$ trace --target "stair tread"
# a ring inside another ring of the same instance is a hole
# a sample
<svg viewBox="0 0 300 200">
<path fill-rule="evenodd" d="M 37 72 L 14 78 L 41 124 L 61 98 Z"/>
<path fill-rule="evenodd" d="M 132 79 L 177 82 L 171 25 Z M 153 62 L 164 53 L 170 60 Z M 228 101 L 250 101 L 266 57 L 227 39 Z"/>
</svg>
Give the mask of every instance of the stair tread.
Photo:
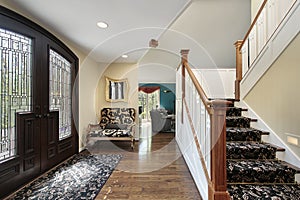
<svg viewBox="0 0 300 200">
<path fill-rule="evenodd" d="M 226 131 L 237 132 L 245 132 L 254 131 L 262 133 L 265 133 L 262 131 L 254 128 L 248 127 L 249 128 L 245 127 L 226 127 Z"/>
<path fill-rule="evenodd" d="M 297 170 L 287 165 L 281 161 L 275 160 L 227 160 L 227 176 L 228 182 L 232 182 L 265 183 L 294 183 L 295 175 L 297 172 Z"/>
<path fill-rule="evenodd" d="M 248 111 L 248 108 L 242 107 L 232 106 L 227 108 L 233 108 L 240 109 L 246 111 Z"/>
<path fill-rule="evenodd" d="M 270 147 L 276 149 L 276 151 L 285 151 L 285 149 L 281 147 L 268 143 L 255 141 L 227 141 L 227 145 L 231 145 L 238 144 L 240 148 L 250 147 L 250 146 L 254 148 L 266 148 Z"/>
<path fill-rule="evenodd" d="M 282 163 L 283 164 L 292 168 L 296 170 L 296 173 L 300 173 L 300 168 L 285 161 L 281 161 Z"/>
<path fill-rule="evenodd" d="M 248 159 L 246 160 L 226 160 L 230 163 L 240 163 L 238 164 L 245 166 L 243 167 L 249 168 L 253 167 L 260 166 L 266 167 L 274 165 L 279 167 L 284 166 L 288 168 L 292 168 L 293 170 L 297 171 L 297 169 L 300 169 L 300 168 L 297 167 L 284 161 L 278 160 L 252 160 Z"/>
<path fill-rule="evenodd" d="M 229 141 L 261 141 L 261 135 L 263 135 L 263 131 L 257 129 L 251 128 L 245 128 L 231 127 L 227 127 L 226 130 L 226 140 Z"/>
<path fill-rule="evenodd" d="M 258 120 L 253 118 L 242 116 L 226 116 L 226 119 L 230 120 L 233 119 L 247 119 L 251 121 L 252 122 L 257 122 Z"/>
<path fill-rule="evenodd" d="M 251 119 L 251 118 L 243 116 L 226 116 L 226 119 L 241 119 L 239 118 L 246 119 Z"/>
<path fill-rule="evenodd" d="M 242 116 L 226 116 L 226 126 L 229 127 L 245 127 L 249 128 L 250 126 L 251 118 L 246 117 Z"/>
<path fill-rule="evenodd" d="M 234 107 L 228 107 L 226 112 L 226 116 L 241 116 L 242 114 L 242 108 Z"/>
<path fill-rule="evenodd" d="M 239 102 L 240 100 L 232 98 L 208 98 L 208 100 L 225 100 L 233 102 Z"/>
<path fill-rule="evenodd" d="M 231 141 L 226 143 L 226 151 L 227 159 L 274 159 L 276 158 L 276 154 L 277 148 L 269 144 L 258 142 L 249 141 L 233 142 Z"/>
<path fill-rule="evenodd" d="M 271 144 L 267 143 L 270 145 L 276 148 L 278 150 L 276 151 L 284 152 L 285 150 L 286 149 L 273 144 Z"/>
<path fill-rule="evenodd" d="M 235 185 L 228 184 L 228 190 L 230 194 L 233 199 L 275 199 L 282 200 L 286 199 L 293 200 L 298 200 L 300 195 L 300 185 L 296 184 L 280 185 L 262 185 L 240 184 L 233 184 Z"/>
<path fill-rule="evenodd" d="M 264 131 L 263 130 L 261 134 L 264 135 L 269 135 L 270 133 L 271 132 Z"/>
</svg>

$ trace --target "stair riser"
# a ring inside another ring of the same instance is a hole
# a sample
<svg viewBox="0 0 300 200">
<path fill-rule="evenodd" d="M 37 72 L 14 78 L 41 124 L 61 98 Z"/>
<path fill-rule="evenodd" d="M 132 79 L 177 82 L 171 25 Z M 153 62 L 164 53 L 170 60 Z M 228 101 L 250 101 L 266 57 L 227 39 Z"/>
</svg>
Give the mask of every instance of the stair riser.
<svg viewBox="0 0 300 200">
<path fill-rule="evenodd" d="M 254 164 L 257 162 L 248 163 L 250 162 L 239 162 L 227 160 L 227 181 L 230 183 L 295 183 L 295 178 L 296 170 L 281 164 L 277 163 L 276 162 L 262 165 L 257 161 L 258 164 Z"/>
<path fill-rule="evenodd" d="M 229 127 L 237 127 L 246 128 L 250 128 L 250 125 L 251 119 L 247 118 L 238 118 L 228 119 L 227 117 L 226 122 L 226 126 Z"/>
<path fill-rule="evenodd" d="M 300 194 L 300 186 L 298 185 L 228 185 L 228 190 L 233 200 L 244 199 L 255 200 L 253 199 L 274 200 L 299 200 Z"/>
<path fill-rule="evenodd" d="M 261 134 L 258 132 L 241 132 L 235 133 L 237 132 L 232 132 L 228 131 L 226 134 L 226 141 L 261 141 Z"/>
<path fill-rule="evenodd" d="M 276 157 L 276 149 L 265 149 L 267 148 L 261 149 L 249 149 L 231 148 L 227 148 L 226 154 L 227 158 L 228 159 L 275 159 Z"/>
<path fill-rule="evenodd" d="M 241 116 L 242 110 L 241 108 L 232 107 L 230 108 L 226 111 L 226 116 Z"/>
<path fill-rule="evenodd" d="M 250 170 L 244 171 L 242 172 L 237 170 L 232 172 L 227 171 L 227 182 L 232 183 L 295 183 L 295 174 L 291 172 L 283 171 L 262 172 L 258 171 Z"/>
</svg>

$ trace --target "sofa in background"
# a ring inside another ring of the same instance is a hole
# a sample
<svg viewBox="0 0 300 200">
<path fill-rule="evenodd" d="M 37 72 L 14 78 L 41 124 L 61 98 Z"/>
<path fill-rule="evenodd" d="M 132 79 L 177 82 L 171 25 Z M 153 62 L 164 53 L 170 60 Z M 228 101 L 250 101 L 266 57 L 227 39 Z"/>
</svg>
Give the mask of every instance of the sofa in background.
<svg viewBox="0 0 300 200">
<path fill-rule="evenodd" d="M 172 118 L 168 116 L 168 114 L 166 110 L 160 109 L 154 109 L 150 111 L 151 120 L 152 128 L 152 132 L 156 133 L 166 131 L 170 131 L 172 127 L 171 124 L 171 122 Z"/>
</svg>

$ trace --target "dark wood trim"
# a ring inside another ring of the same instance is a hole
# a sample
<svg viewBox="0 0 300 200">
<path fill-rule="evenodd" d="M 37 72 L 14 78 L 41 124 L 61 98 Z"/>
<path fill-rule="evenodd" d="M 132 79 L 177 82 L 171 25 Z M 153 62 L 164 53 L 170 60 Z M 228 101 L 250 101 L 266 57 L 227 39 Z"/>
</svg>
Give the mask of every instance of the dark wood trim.
<svg viewBox="0 0 300 200">
<path fill-rule="evenodd" d="M 68 52 L 68 54 L 72 55 L 72 57 L 77 57 L 70 48 L 65 45 L 64 43 L 51 33 L 42 27 L 38 24 L 30 20 L 19 14 L 0 5 L 0 14 L 12 19 L 15 21 L 20 23 L 40 33 L 48 38 L 63 48 Z"/>
<path fill-rule="evenodd" d="M 26 36 L 32 38 L 34 48 L 33 51 L 33 66 L 32 73 L 33 79 L 33 97 L 32 104 L 33 108 L 31 113 L 19 113 L 16 118 L 18 123 L 16 128 L 17 134 L 17 156 L 0 162 L 0 198 L 2 198 L 38 176 L 52 167 L 67 159 L 74 154 L 78 153 L 79 141 L 78 133 L 76 127 L 78 127 L 78 98 L 79 96 L 77 75 L 79 67 L 79 61 L 76 55 L 65 44 L 52 34 L 37 24 L 14 12 L 0 5 L 0 27 Z M 54 114 L 49 112 L 49 85 L 48 81 L 49 77 L 49 47 L 54 49 L 69 61 L 72 65 L 72 82 L 74 87 L 72 95 L 73 118 L 72 127 L 72 136 L 59 142 L 57 125 L 58 114 L 51 116 L 49 115 Z M 47 125 L 49 116 L 57 118 L 50 123 L 56 121 L 49 130 Z M 53 134 L 49 136 L 46 131 L 53 130 Z"/>
</svg>

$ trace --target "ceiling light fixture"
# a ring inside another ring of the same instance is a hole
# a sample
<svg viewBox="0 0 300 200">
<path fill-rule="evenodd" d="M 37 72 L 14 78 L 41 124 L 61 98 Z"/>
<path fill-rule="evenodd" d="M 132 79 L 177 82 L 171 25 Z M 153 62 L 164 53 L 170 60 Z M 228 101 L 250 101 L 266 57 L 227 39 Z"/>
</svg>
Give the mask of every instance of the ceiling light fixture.
<svg viewBox="0 0 300 200">
<path fill-rule="evenodd" d="M 120 57 L 124 58 L 128 58 L 128 55 L 125 54 Z"/>
<path fill-rule="evenodd" d="M 100 22 L 99 23 L 98 21 L 97 26 L 104 29 L 108 27 L 108 24 L 102 21 Z"/>
</svg>

